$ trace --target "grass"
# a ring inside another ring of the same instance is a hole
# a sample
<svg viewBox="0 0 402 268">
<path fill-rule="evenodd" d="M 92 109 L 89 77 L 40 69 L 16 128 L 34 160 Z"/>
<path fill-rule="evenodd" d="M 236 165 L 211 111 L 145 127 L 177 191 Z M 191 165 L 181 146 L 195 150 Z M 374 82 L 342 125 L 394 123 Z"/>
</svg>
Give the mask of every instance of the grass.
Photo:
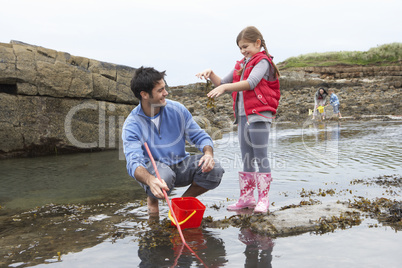
<svg viewBox="0 0 402 268">
<path fill-rule="evenodd" d="M 363 52 L 359 51 L 343 51 L 337 52 L 315 53 L 304 54 L 297 57 L 291 57 L 280 63 L 278 63 L 278 67 L 281 69 L 304 67 L 323 66 L 346 65 L 394 65 L 399 64 L 402 59 L 402 43 L 392 43 L 388 44 L 385 44 L 368 50 Z"/>
</svg>

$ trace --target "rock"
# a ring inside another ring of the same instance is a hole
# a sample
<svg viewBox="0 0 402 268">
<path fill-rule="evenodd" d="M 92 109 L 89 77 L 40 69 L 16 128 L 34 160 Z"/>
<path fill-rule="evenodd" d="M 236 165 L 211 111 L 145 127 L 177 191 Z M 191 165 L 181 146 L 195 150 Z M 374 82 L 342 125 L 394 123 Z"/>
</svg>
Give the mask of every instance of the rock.
<svg viewBox="0 0 402 268">
<path fill-rule="evenodd" d="M 221 115 L 213 118 L 212 119 L 213 125 L 220 129 L 221 129 L 225 132 L 228 132 L 232 130 L 233 126 L 233 119 L 226 115 Z"/>
<path fill-rule="evenodd" d="M 194 121 L 203 129 L 207 129 L 211 127 L 210 121 L 205 117 L 199 116 L 193 116 Z"/>
<path fill-rule="evenodd" d="M 219 128 L 216 127 L 212 127 L 206 130 L 209 135 L 210 135 L 213 140 L 223 139 L 222 138 L 223 133 L 222 132 Z"/>
<path fill-rule="evenodd" d="M 135 69 L 130 67 L 106 63 L 45 48 L 13 41 L 9 44 L 0 43 L 0 137 L 2 141 L 0 145 L 0 158 L 19 156 L 30 156 L 50 154 L 57 152 L 116 149 L 120 141 L 119 131 L 121 122 L 138 102 L 131 91 L 129 85 Z"/>
<path fill-rule="evenodd" d="M 391 207 L 390 207 L 389 211 L 391 216 L 392 216 L 399 219 L 400 220 L 402 220 L 402 202 L 400 202 L 395 204 Z"/>
<path fill-rule="evenodd" d="M 357 209 L 348 208 L 346 205 L 335 203 L 329 203 L 325 204 L 317 204 L 285 209 L 271 213 L 264 217 L 264 221 L 269 222 L 269 225 L 259 224 L 251 225 L 252 229 L 256 232 L 272 236 L 285 236 L 298 234 L 313 231 L 317 231 L 320 227 L 320 220 L 330 219 L 334 217 L 339 217 L 348 213 L 359 213 Z"/>
<path fill-rule="evenodd" d="M 245 228 L 249 228 L 254 233 L 273 238 L 278 237 L 298 235 L 303 233 L 310 232 L 322 233 L 331 232 L 338 228 L 348 228 L 354 225 L 359 225 L 361 221 L 362 212 L 357 209 L 349 207 L 345 204 L 330 202 L 332 203 L 318 203 L 306 205 L 292 206 L 278 210 L 268 214 L 254 214 L 252 210 L 245 209 L 237 211 L 236 215 L 221 220 L 211 221 L 204 219 L 203 223 L 203 227 L 224 228 L 231 226 Z"/>
<path fill-rule="evenodd" d="M 1 143 L 1 150 L 3 155 L 16 156 L 32 156 L 45 155 L 51 153 L 73 151 L 88 150 L 117 149 L 119 144 L 120 130 L 123 118 L 128 115 L 132 108 L 129 105 L 100 102 L 93 100 L 79 100 L 34 96 L 12 95 L 0 93 L 0 106 L 5 108 L 0 111 L 0 118 L 7 118 L 6 122 L 0 121 L 0 139 L 7 142 Z"/>
<path fill-rule="evenodd" d="M 369 104 L 367 107 L 368 110 L 372 112 L 376 109 L 376 106 L 373 104 Z"/>
</svg>

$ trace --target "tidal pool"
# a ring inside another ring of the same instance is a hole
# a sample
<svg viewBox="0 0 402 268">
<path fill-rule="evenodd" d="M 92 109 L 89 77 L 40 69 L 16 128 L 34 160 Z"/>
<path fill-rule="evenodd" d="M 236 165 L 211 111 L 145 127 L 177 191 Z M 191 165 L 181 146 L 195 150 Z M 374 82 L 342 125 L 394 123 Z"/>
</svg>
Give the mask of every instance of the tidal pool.
<svg viewBox="0 0 402 268">
<path fill-rule="evenodd" d="M 401 232 L 368 217 L 358 226 L 323 234 L 307 233 L 301 235 L 275 238 L 256 234 L 247 229 L 231 227 L 187 229 L 183 231 L 187 242 L 204 264 L 182 247 L 176 229 L 169 227 L 167 203 L 160 204 L 160 218 L 149 218 L 146 211 L 146 197 L 141 188 L 126 174 L 125 163 L 118 151 L 103 152 L 24 159 L 0 160 L 0 267 L 167 267 L 216 267 L 399 267 L 401 262 L 400 247 L 402 240 Z M 402 188 L 352 183 L 357 180 L 365 181 L 380 176 L 402 174 L 402 121 L 388 121 L 304 122 L 303 124 L 277 123 L 273 125 L 270 138 L 270 156 L 273 180 L 270 192 L 271 212 L 309 198 L 301 193 L 331 190 L 336 194 L 323 196 L 317 195 L 312 198 L 322 202 L 347 201 L 362 197 L 370 199 L 382 197 L 401 201 Z M 241 169 L 240 153 L 237 138 L 237 133 L 233 132 L 216 141 L 215 156 L 226 169 L 221 186 L 199 197 L 200 201 L 207 206 L 204 216 L 220 221 L 234 214 L 226 210 L 226 206 L 238 198 L 239 192 L 237 174 Z M 172 197 L 179 197 L 186 189 L 180 188 L 174 191 Z"/>
</svg>

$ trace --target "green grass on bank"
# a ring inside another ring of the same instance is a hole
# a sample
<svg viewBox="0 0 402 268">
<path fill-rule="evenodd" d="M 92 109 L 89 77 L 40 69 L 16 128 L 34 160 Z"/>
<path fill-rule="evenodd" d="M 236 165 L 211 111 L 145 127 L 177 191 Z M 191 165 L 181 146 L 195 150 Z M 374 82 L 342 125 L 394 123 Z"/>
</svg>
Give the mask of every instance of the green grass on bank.
<svg viewBox="0 0 402 268">
<path fill-rule="evenodd" d="M 337 52 L 315 53 L 311 53 L 289 58 L 278 64 L 279 69 L 283 69 L 303 67 L 323 66 L 346 65 L 394 65 L 399 64 L 402 59 L 402 43 L 393 43 L 389 44 L 385 44 L 368 50 L 363 52 L 359 51 L 343 51 Z"/>
</svg>

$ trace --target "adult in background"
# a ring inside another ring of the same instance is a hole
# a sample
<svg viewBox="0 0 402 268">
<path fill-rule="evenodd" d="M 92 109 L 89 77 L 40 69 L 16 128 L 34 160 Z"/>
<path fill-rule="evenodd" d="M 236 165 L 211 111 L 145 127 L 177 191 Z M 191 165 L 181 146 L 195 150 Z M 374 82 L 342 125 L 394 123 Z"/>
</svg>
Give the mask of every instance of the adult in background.
<svg viewBox="0 0 402 268">
<path fill-rule="evenodd" d="M 189 186 L 182 196 L 195 197 L 215 188 L 220 184 L 224 171 L 220 164 L 214 160 L 212 138 L 194 121 L 190 112 L 180 103 L 165 98 L 168 94 L 164 80 L 165 72 L 160 72 L 152 68 L 142 68 L 137 69 L 131 82 L 131 89 L 140 102 L 138 106 L 134 108 L 125 121 L 122 132 L 123 146 L 127 164 L 127 170 L 129 175 L 136 179 L 148 195 L 147 199 L 148 213 L 154 214 L 159 212 L 158 199 L 164 199 L 163 189 L 170 194 L 174 187 L 180 187 Z M 155 171 L 144 146 L 146 141 L 155 160 L 162 182 L 155 176 Z M 185 151 L 186 140 L 195 146 L 204 154 L 192 155 Z"/>
<path fill-rule="evenodd" d="M 317 115 L 318 107 L 321 106 L 325 106 L 326 100 L 327 95 L 328 97 L 328 92 L 323 88 L 319 88 L 317 92 L 316 91 L 314 99 L 315 101 L 315 106 L 313 114 L 313 119 L 312 117 L 313 121 Z M 325 118 L 325 108 L 322 114 L 322 119 L 324 120 Z"/>
</svg>

